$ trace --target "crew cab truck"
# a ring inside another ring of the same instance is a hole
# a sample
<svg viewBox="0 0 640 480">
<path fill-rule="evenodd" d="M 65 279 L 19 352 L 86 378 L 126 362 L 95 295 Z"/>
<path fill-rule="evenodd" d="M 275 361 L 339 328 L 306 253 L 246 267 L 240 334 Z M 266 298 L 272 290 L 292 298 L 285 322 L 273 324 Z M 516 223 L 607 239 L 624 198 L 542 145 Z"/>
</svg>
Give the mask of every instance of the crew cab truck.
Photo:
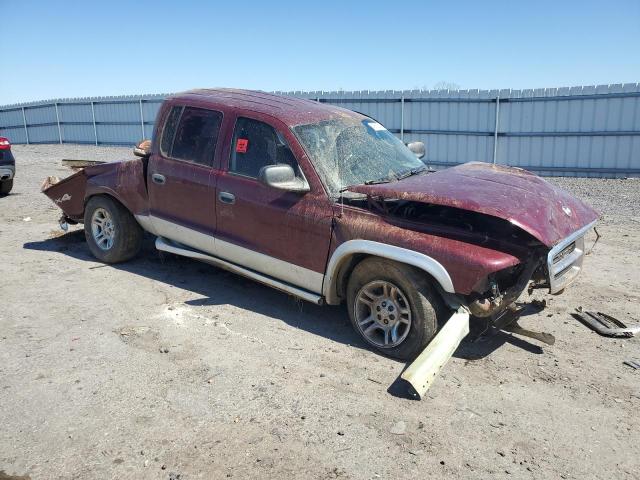
<svg viewBox="0 0 640 480">
<path fill-rule="evenodd" d="M 156 236 L 157 249 L 209 262 L 314 303 L 345 304 L 354 328 L 368 344 L 393 357 L 409 359 L 420 353 L 454 309 L 465 308 L 476 317 L 498 318 L 526 288 L 546 288 L 553 294 L 561 292 L 581 271 L 585 236 L 599 215 L 586 204 L 531 173 L 520 169 L 474 162 L 432 173 L 419 158 L 423 145 L 406 146 L 379 123 L 364 115 L 315 101 L 252 91 L 201 88 L 167 98 L 158 114 L 152 141 L 138 151 L 140 158 L 88 167 L 61 181 L 46 181 L 43 190 L 63 211 L 62 223 L 83 223 L 87 242 L 95 258 L 107 263 L 123 262 L 139 252 L 144 230 Z"/>
<path fill-rule="evenodd" d="M 13 181 L 15 174 L 15 160 L 12 153 L 10 140 L 4 137 L 0 137 L 0 195 L 4 196 L 10 193 L 13 187 Z"/>
</svg>

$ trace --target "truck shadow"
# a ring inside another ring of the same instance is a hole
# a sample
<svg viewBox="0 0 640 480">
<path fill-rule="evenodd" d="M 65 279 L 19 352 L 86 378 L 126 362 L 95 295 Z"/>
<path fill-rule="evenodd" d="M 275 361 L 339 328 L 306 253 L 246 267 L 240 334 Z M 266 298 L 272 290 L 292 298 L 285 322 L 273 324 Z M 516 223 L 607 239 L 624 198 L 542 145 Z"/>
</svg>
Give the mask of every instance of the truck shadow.
<svg viewBox="0 0 640 480">
<path fill-rule="evenodd" d="M 88 268 L 112 268 L 196 293 L 203 298 L 185 301 L 185 304 L 195 307 L 230 305 L 281 320 L 287 324 L 333 341 L 368 350 L 369 346 L 359 337 L 350 324 L 344 306 L 320 306 L 298 300 L 282 292 L 232 273 L 191 259 L 157 251 L 154 245 L 154 239 L 146 234 L 142 251 L 136 259 L 121 264 L 109 265 L 93 265 Z M 455 352 L 454 357 L 471 361 L 485 358 L 507 342 L 535 354 L 543 353 L 541 348 L 517 337 L 500 331 L 493 332 L 489 335 L 480 335 L 472 330 L 472 334 L 466 338 Z M 24 243 L 23 248 L 30 250 L 62 253 L 72 258 L 93 263 L 98 263 L 86 247 L 83 230 L 76 230 L 71 232 L 43 240 Z"/>
</svg>

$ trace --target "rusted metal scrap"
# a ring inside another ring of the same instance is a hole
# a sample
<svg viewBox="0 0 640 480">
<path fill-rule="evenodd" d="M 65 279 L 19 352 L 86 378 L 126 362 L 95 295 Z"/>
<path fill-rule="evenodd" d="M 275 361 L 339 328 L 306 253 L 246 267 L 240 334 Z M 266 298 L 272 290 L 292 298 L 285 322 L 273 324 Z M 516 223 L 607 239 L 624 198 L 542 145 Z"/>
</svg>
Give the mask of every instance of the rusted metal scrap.
<svg viewBox="0 0 640 480">
<path fill-rule="evenodd" d="M 529 311 L 538 312 L 543 310 L 546 306 L 546 300 L 534 300 L 528 304 L 520 304 L 512 303 L 507 309 L 495 322 L 494 327 L 500 330 L 527 337 L 534 339 L 551 346 L 555 344 L 555 336 L 546 332 L 540 332 L 526 329 L 519 325 L 518 321 L 525 311 Z"/>
<path fill-rule="evenodd" d="M 522 327 L 518 324 L 518 320 L 515 321 L 504 327 L 503 330 L 519 335 L 524 336 L 535 339 L 541 342 L 551 346 L 555 344 L 555 338 L 552 334 L 545 332 L 539 332 L 526 329 Z"/>
<path fill-rule="evenodd" d="M 640 361 L 638 360 L 631 359 L 631 360 L 624 361 L 623 364 L 624 364 L 636 370 L 640 370 Z"/>
<path fill-rule="evenodd" d="M 613 337 L 631 337 L 640 332 L 640 325 L 629 327 L 621 321 L 609 315 L 599 312 L 585 311 L 579 306 L 573 316 L 588 326 L 601 335 Z"/>
</svg>

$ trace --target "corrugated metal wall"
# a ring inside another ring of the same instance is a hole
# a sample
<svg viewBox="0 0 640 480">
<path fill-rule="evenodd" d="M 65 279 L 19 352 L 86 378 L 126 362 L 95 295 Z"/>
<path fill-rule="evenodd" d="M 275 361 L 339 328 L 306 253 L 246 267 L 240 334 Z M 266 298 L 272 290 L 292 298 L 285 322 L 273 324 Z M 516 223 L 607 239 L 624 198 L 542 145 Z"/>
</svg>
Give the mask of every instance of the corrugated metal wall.
<svg viewBox="0 0 640 480">
<path fill-rule="evenodd" d="M 427 146 L 427 163 L 436 166 L 448 166 L 473 160 L 520 166 L 546 175 L 625 176 L 640 174 L 640 85 L 636 84 L 612 85 L 534 90 L 446 91 L 288 92 L 288 94 L 334 104 L 370 115 L 407 142 L 421 139 Z M 140 139 L 151 137 L 155 117 L 165 95 L 143 95 L 145 96 L 68 99 L 0 107 L 0 135 L 9 137 L 13 143 L 77 143 L 131 145 Z"/>
</svg>

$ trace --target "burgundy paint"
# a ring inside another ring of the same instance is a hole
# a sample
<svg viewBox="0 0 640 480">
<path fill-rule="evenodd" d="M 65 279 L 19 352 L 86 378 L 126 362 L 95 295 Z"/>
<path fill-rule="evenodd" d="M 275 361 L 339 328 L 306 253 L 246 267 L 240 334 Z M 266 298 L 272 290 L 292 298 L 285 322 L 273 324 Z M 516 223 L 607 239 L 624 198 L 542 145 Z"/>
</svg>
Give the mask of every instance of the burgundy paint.
<svg viewBox="0 0 640 480">
<path fill-rule="evenodd" d="M 457 292 L 467 294 L 480 286 L 489 274 L 520 263 L 528 251 L 523 247 L 505 248 L 479 243 L 414 225 L 410 222 L 388 217 L 360 208 L 337 205 L 331 202 L 309 158 L 291 131 L 291 126 L 343 116 L 363 116 L 341 108 L 306 100 L 256 92 L 232 90 L 197 90 L 171 97 L 165 101 L 158 115 L 145 182 L 143 160 L 134 160 L 90 167 L 44 190 L 45 194 L 54 200 L 67 193 L 73 196 L 71 201 L 58 204 L 71 219 L 82 220 L 84 201 L 92 195 L 102 193 L 114 196 L 134 214 L 154 213 L 181 224 L 211 233 L 222 239 L 318 272 L 324 272 L 329 255 L 343 242 L 354 239 L 366 239 L 414 250 L 436 258 L 448 271 Z M 474 163 L 386 184 L 353 186 L 350 190 L 370 195 L 443 205 L 494 216 L 511 222 L 549 246 L 597 218 L 596 212 L 587 205 L 538 177 L 519 169 Z M 269 188 L 252 179 L 231 174 L 227 170 L 234 125 L 237 116 L 245 116 L 269 123 L 286 137 L 312 190 L 305 194 L 287 193 Z M 203 167 L 162 157 L 159 152 L 159 128 L 172 105 L 184 105 L 223 111 L 223 119 L 212 167 Z M 218 191 L 227 191 L 235 195 L 236 203 L 232 206 L 218 202 Z M 167 184 L 156 188 L 150 178 L 154 172 L 167 176 Z M 561 207 L 569 207 L 572 215 L 566 215 Z"/>
<path fill-rule="evenodd" d="M 513 254 L 444 237 L 416 231 L 405 227 L 401 223 L 393 225 L 379 215 L 366 210 L 345 205 L 344 208 L 336 208 L 337 219 L 331 249 L 332 253 L 341 244 L 348 240 L 363 239 L 386 243 L 416 251 L 431 257 L 441 263 L 449 273 L 457 293 L 467 294 L 472 292 L 489 274 L 520 263 L 521 259 Z"/>
<path fill-rule="evenodd" d="M 475 162 L 465 164 L 433 173 L 413 176 L 399 181 L 385 184 L 352 186 L 348 190 L 374 196 L 393 198 L 447 206 L 494 216 L 511 222 L 550 247 L 580 228 L 598 219 L 598 213 L 588 205 L 534 174 L 518 168 Z M 571 209 L 570 215 L 564 212 L 562 207 Z"/>
</svg>

